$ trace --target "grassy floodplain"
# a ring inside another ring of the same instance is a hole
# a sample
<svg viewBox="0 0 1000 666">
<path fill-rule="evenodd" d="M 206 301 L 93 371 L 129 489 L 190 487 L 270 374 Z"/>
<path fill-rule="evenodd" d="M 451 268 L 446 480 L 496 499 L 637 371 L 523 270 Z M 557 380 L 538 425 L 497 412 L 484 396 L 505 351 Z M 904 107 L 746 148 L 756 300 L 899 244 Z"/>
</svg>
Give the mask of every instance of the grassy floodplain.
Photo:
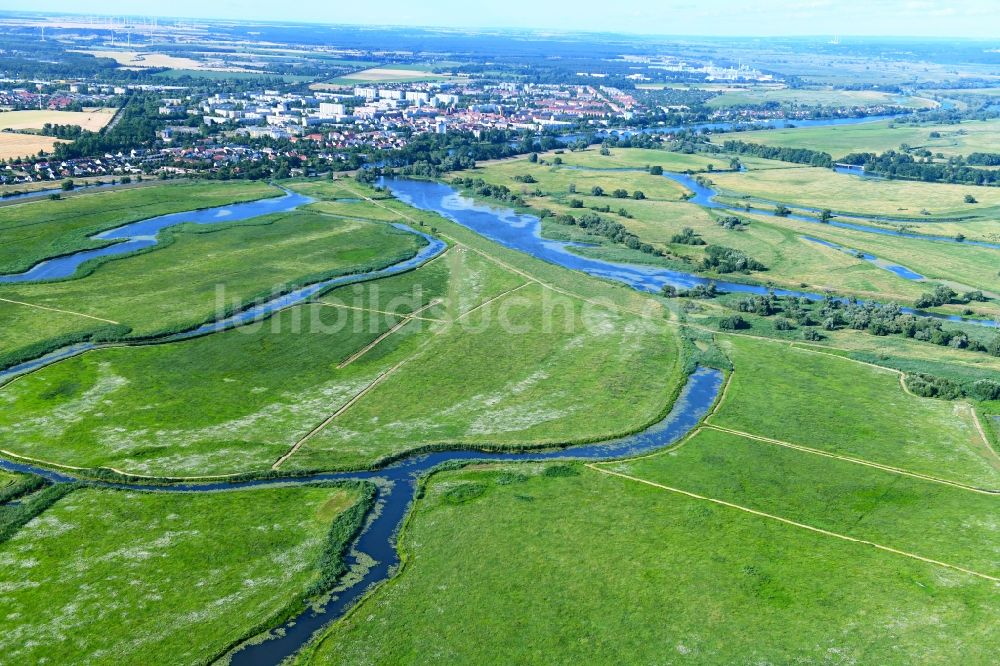
<svg viewBox="0 0 1000 666">
<path fill-rule="evenodd" d="M 716 216 L 700 206 L 678 199 L 674 189 L 660 190 L 653 188 L 667 179 L 640 172 L 580 171 L 531 163 L 525 158 L 490 165 L 474 173 L 491 183 L 502 184 L 521 194 L 533 209 L 578 215 L 582 211 L 570 208 L 570 199 L 580 199 L 586 207 L 610 206 L 613 212 L 601 216 L 620 223 L 654 247 L 695 262 L 688 270 L 695 270 L 704 255 L 704 247 L 673 243 L 673 237 L 689 226 L 707 243 L 740 249 L 763 263 L 769 270 L 752 274 L 755 279 L 795 289 L 805 285 L 818 292 L 829 289 L 862 297 L 910 302 L 929 289 L 848 254 L 804 240 L 803 235 L 824 238 L 850 248 L 863 249 L 917 270 L 916 261 L 927 276 L 987 289 L 995 282 L 986 264 L 996 260 L 994 251 L 971 247 L 930 246 L 934 261 L 920 260 L 926 242 L 892 238 L 800 222 L 755 216 L 751 225 L 740 232 L 719 227 Z M 605 239 L 585 233 L 582 229 L 544 220 L 543 234 L 556 239 L 595 242 L 603 247 L 574 249 L 581 254 L 622 261 L 656 262 L 655 258 L 615 246 Z M 598 163 L 605 159 L 646 163 L 646 154 L 661 152 L 614 149 L 610 158 L 592 154 L 581 159 Z M 619 188 L 643 191 L 647 198 L 640 200 L 589 196 L 594 183 L 609 192 Z M 538 182 L 521 185 L 513 177 L 530 175 Z M 623 219 L 614 212 L 623 207 L 632 217 Z M 781 174 L 796 168 L 753 172 Z M 577 194 L 568 193 L 570 182 L 576 186 Z M 712 174 L 713 181 L 723 176 L 744 174 Z M 941 263 L 950 270 L 935 270 Z M 889 257 L 881 254 L 890 245 Z M 667 155 L 691 156 L 662 152 Z"/>
<path fill-rule="evenodd" d="M 438 225 L 456 245 L 440 258 L 411 273 L 330 292 L 319 303 L 294 307 L 259 325 L 173 344 L 94 351 L 22 377 L 1 390 L 0 441 L 8 451 L 54 462 L 88 467 L 107 466 L 143 474 L 212 474 L 264 469 L 364 390 L 366 395 L 314 436 L 287 462 L 290 468 L 355 467 L 429 443 L 523 445 L 580 441 L 634 430 L 657 418 L 678 381 L 679 358 L 674 335 L 654 307 L 632 312 L 615 304 L 651 303 L 634 293 L 509 252 L 524 268 L 482 255 L 496 246 L 435 215 L 404 221 Z M 411 214 L 397 202 L 366 204 L 385 213 Z M 401 317 L 434 302 L 415 319 L 406 322 Z M 326 208 L 342 205 L 332 196 Z M 497 348 L 506 350 L 498 364 Z"/>
<path fill-rule="evenodd" d="M 48 283 L 0 285 L 0 307 L 14 315 L 14 324 L 0 332 L 0 359 L 31 345 L 41 345 L 64 334 L 89 331 L 115 324 L 127 327 L 133 338 L 186 329 L 216 317 L 224 308 L 232 308 L 296 285 L 333 276 L 383 267 L 414 255 L 425 240 L 384 223 L 345 219 L 306 211 L 293 211 L 226 225 L 186 225 L 162 231 L 160 244 L 139 255 L 106 260 L 83 277 Z"/>
<path fill-rule="evenodd" d="M 728 170 L 730 160 L 733 156 L 725 154 L 711 155 L 700 153 L 683 153 L 657 149 L 631 148 L 626 149 L 612 148 L 609 155 L 602 155 L 596 147 L 583 150 L 573 151 L 564 150 L 561 154 L 553 153 L 545 154 L 542 158 L 550 165 L 557 156 L 565 166 L 573 166 L 596 169 L 644 169 L 655 165 L 662 166 L 665 170 L 681 172 L 687 171 L 704 172 L 710 170 Z M 739 156 L 741 163 L 748 169 L 783 169 L 792 166 L 785 162 L 763 159 L 750 156 Z"/>
<path fill-rule="evenodd" d="M 835 159 L 853 152 L 873 152 L 880 153 L 890 150 L 898 150 L 901 144 L 907 144 L 914 148 L 925 148 L 934 153 L 940 152 L 946 156 L 967 155 L 972 152 L 1000 152 L 1000 120 L 966 121 L 959 124 L 928 124 L 914 125 L 880 121 L 849 125 L 779 129 L 718 135 L 716 141 L 721 142 L 730 138 L 769 145 L 811 149 L 830 153 Z M 941 137 L 931 138 L 930 132 L 938 132 Z"/>
<path fill-rule="evenodd" d="M 537 468 L 522 467 L 474 469 L 435 475 L 400 540 L 408 561 L 403 572 L 330 630 L 324 640 L 298 660 L 302 664 L 415 663 L 446 660 L 452 663 L 478 663 L 485 659 L 518 663 L 552 661 L 587 663 L 672 663 L 913 662 L 988 661 L 1000 644 L 991 628 L 997 621 L 997 589 L 992 582 L 819 534 L 582 467 L 576 476 L 549 476 Z"/>
<path fill-rule="evenodd" d="M 777 102 L 784 105 L 844 107 L 874 105 L 900 106 L 915 109 L 936 107 L 937 103 L 929 99 L 918 97 L 906 97 L 886 92 L 836 90 L 832 88 L 798 89 L 767 87 L 755 87 L 744 89 L 731 89 L 708 101 L 708 106 L 720 108 L 726 107 L 764 104 L 770 102 Z"/>
<path fill-rule="evenodd" d="M 836 212 L 853 213 L 865 215 L 932 220 L 936 217 L 992 217 L 1000 208 L 1000 188 L 868 178 L 834 172 L 828 169 L 813 167 L 801 167 L 793 169 L 714 174 L 711 179 L 722 193 L 732 196 L 747 195 L 773 201 L 830 209 Z M 964 201 L 965 195 L 972 195 L 979 203 L 971 204 Z M 998 230 L 994 219 L 988 229 L 996 234 Z M 943 233 L 927 228 L 924 233 Z"/>
<path fill-rule="evenodd" d="M 986 488 L 1000 489 L 1000 459 L 991 451 L 977 431 L 969 405 L 912 396 L 902 389 L 898 373 L 778 343 L 739 337 L 722 338 L 722 346 L 730 355 L 736 368 L 725 395 L 724 407 L 708 420 L 713 425 L 892 466 L 906 470 Z"/>
<path fill-rule="evenodd" d="M 319 561 L 326 550 L 343 546 L 331 542 L 331 525 L 361 498 L 357 488 L 288 487 L 198 494 L 164 494 L 88 489 L 74 490 L 0 546 L 0 616 L 4 617 L 4 630 L 0 636 L 0 650 L 11 663 L 111 664 L 116 663 L 192 664 L 208 662 L 236 642 L 281 619 L 288 609 L 297 605 L 320 578 Z M 336 533 L 344 540 L 351 530 Z"/>
<path fill-rule="evenodd" d="M 4 241 L 0 246 L 0 273 L 14 273 L 26 270 L 41 260 L 85 249 L 100 247 L 108 243 L 87 239 L 90 235 L 129 223 L 166 214 L 253 200 L 281 195 L 280 190 L 264 183 L 231 181 L 224 183 L 185 183 L 111 192 L 92 192 L 57 201 L 46 200 L 29 202 L 4 207 L 0 228 Z"/>
</svg>

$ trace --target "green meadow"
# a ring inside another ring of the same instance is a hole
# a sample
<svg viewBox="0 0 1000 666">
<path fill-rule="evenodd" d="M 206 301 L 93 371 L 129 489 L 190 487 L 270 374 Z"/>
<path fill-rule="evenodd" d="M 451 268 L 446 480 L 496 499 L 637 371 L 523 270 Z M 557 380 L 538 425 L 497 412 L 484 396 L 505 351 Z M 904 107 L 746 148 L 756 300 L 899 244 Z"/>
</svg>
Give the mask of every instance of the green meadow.
<svg viewBox="0 0 1000 666">
<path fill-rule="evenodd" d="M 913 396 L 902 389 L 898 373 L 780 343 L 740 337 L 724 337 L 720 342 L 736 367 L 719 411 L 708 419 L 712 425 L 886 465 L 938 478 L 993 489 L 1000 489 L 1000 458 L 991 451 L 975 428 L 970 405 Z"/>
<path fill-rule="evenodd" d="M 903 143 L 915 149 L 925 148 L 933 153 L 941 153 L 946 156 L 967 155 L 972 152 L 1000 152 L 1000 121 L 994 119 L 982 121 L 971 120 L 956 124 L 923 124 L 917 125 L 879 121 L 837 126 L 789 128 L 719 135 L 716 140 L 720 142 L 730 138 L 734 138 L 752 143 L 810 149 L 830 153 L 835 159 L 854 152 L 873 152 L 880 153 L 890 150 L 898 150 Z M 931 137 L 930 132 L 937 132 L 940 137 Z"/>
<path fill-rule="evenodd" d="M 800 167 L 781 170 L 761 170 L 738 173 L 712 174 L 711 179 L 721 193 L 730 197 L 744 196 L 820 208 L 828 208 L 835 212 L 902 218 L 914 218 L 917 225 L 922 218 L 944 218 L 992 216 L 1000 209 L 1000 188 L 897 180 L 885 180 L 838 173 L 818 167 Z M 971 204 L 964 201 L 965 195 L 972 195 L 979 203 Z M 998 233 L 995 222 L 991 226 L 992 233 Z M 941 233 L 929 228 L 924 233 Z"/>
<path fill-rule="evenodd" d="M 125 224 L 166 214 L 253 200 L 281 195 L 280 190 L 264 183 L 231 181 L 224 183 L 180 183 L 109 192 L 92 192 L 56 201 L 46 200 L 28 202 L 4 207 L 0 222 L 0 228 L 4 241 L 0 246 L 0 273 L 11 273 L 24 271 L 44 259 L 85 249 L 100 247 L 108 243 L 88 239 L 90 235 Z"/>
<path fill-rule="evenodd" d="M 843 107 L 877 105 L 887 105 L 918 109 L 936 107 L 937 103 L 925 98 L 917 97 L 902 97 L 895 94 L 876 91 L 864 91 L 836 90 L 832 88 L 797 89 L 766 87 L 752 87 L 754 88 L 728 90 L 708 101 L 708 105 L 716 108 L 737 106 L 756 105 L 774 102 L 791 106 L 818 106 Z"/>
<path fill-rule="evenodd" d="M 916 270 L 915 262 L 926 270 L 925 275 L 988 289 L 996 275 L 983 267 L 996 259 L 994 251 L 970 247 L 932 246 L 934 262 L 916 260 L 927 243 L 917 240 L 895 245 L 895 240 L 861 232 L 754 215 L 750 225 L 740 230 L 728 230 L 718 225 L 718 218 L 726 213 L 712 213 L 700 206 L 676 199 L 673 189 L 661 193 L 648 187 L 649 182 L 663 179 L 640 172 L 602 172 L 580 171 L 534 164 L 522 159 L 492 164 L 475 173 L 489 182 L 505 185 L 522 194 L 532 209 L 579 215 L 579 209 L 571 209 L 569 200 L 580 199 L 586 207 L 609 205 L 613 211 L 602 216 L 620 223 L 642 240 L 674 257 L 690 259 L 693 264 L 687 270 L 696 271 L 704 253 L 704 246 L 675 243 L 672 238 L 686 227 L 694 230 L 705 243 L 740 249 L 764 264 L 768 270 L 751 274 L 759 281 L 795 289 L 805 285 L 814 291 L 833 290 L 866 298 L 910 303 L 930 288 L 905 279 L 854 256 L 803 239 L 804 234 L 831 240 L 850 248 L 867 250 L 881 257 L 884 246 L 892 245 L 888 258 Z M 654 257 L 634 253 L 626 258 L 604 238 L 588 234 L 584 230 L 545 220 L 542 229 L 547 237 L 596 243 L 604 247 L 575 249 L 579 254 L 628 261 L 658 262 Z M 610 193 L 609 187 L 643 191 L 647 198 L 640 200 L 590 196 L 590 180 L 582 181 L 580 175 L 588 176 Z M 611 157 L 594 156 L 593 160 L 632 156 L 636 149 L 614 149 Z M 530 175 L 538 182 L 519 186 L 513 176 Z M 755 172 L 772 174 L 799 170 L 794 168 Z M 712 174 L 713 181 L 725 176 L 741 176 L 746 174 Z M 943 264 L 954 270 L 935 272 L 935 267 Z M 627 211 L 630 217 L 617 216 L 619 207 Z M 569 182 L 576 186 L 577 194 L 568 193 Z"/>
<path fill-rule="evenodd" d="M 112 322 L 127 327 L 134 338 L 191 328 L 226 311 L 306 283 L 390 265 L 415 254 L 425 240 L 382 223 L 347 219 L 304 211 L 294 211 L 227 225 L 186 225 L 163 231 L 160 245 L 138 255 L 103 261 L 83 277 L 55 282 L 0 286 L 0 305 L 16 314 L 16 324 L 0 331 L 0 357 L 29 344 L 40 344 L 65 332 L 94 329 Z M 44 325 L 53 320 L 57 326 Z"/>
<path fill-rule="evenodd" d="M 251 637 L 299 607 L 321 578 L 320 560 L 328 550 L 337 557 L 357 522 L 331 529 L 362 496 L 356 487 L 306 486 L 191 494 L 169 494 L 83 489 L 70 493 L 0 546 L 0 613 L 4 618 L 0 649 L 9 663 L 117 664 L 126 663 L 190 664 L 211 662 L 239 640 Z"/>
<path fill-rule="evenodd" d="M 995 582 L 829 536 L 583 467 L 556 474 L 536 466 L 480 467 L 434 475 L 399 541 L 406 560 L 403 571 L 337 624 L 297 661 L 302 664 L 542 662 L 579 663 L 913 663 L 988 662 L 1000 646 L 996 633 L 998 593 Z"/>
<path fill-rule="evenodd" d="M 993 576 L 1000 576 L 1000 527 L 993 518 L 1000 502 L 998 497 L 821 456 L 710 429 L 704 429 L 675 450 L 618 464 L 609 462 L 601 467 L 701 495 L 723 500 L 847 536 L 870 541 Z"/>
<path fill-rule="evenodd" d="M 291 308 L 268 320 L 222 333 L 170 344 L 102 349 L 73 358 L 18 379 L 0 390 L 0 444 L 18 455 L 84 467 L 108 467 L 134 473 L 158 475 L 220 474 L 266 469 L 335 413 L 337 417 L 315 433 L 287 462 L 290 469 L 345 468 L 369 465 L 382 458 L 428 444 L 528 446 L 590 440 L 633 430 L 657 419 L 679 379 L 679 358 L 675 338 L 662 316 L 600 304 L 603 292 L 616 297 L 619 289 L 531 260 L 542 269 L 536 277 L 463 244 L 413 272 L 331 291 L 315 303 Z M 573 290 L 585 284 L 593 289 L 584 297 L 573 295 Z M 420 309 L 416 319 L 401 318 Z"/>
</svg>

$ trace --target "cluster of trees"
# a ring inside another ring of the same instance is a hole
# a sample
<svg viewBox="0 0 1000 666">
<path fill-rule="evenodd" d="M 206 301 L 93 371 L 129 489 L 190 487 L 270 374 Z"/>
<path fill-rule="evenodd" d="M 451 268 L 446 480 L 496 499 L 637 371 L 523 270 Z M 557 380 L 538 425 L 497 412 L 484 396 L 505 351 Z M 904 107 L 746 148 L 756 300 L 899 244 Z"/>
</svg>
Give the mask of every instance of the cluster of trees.
<svg viewBox="0 0 1000 666">
<path fill-rule="evenodd" d="M 745 142 L 736 140 L 728 140 L 723 143 L 723 150 L 727 152 L 789 162 L 821 167 L 832 167 L 833 163 L 832 157 L 829 153 L 800 148 L 777 147 Z"/>
<path fill-rule="evenodd" d="M 157 132 L 164 122 L 158 111 L 160 105 L 158 96 L 150 94 L 135 94 L 129 98 L 110 125 L 100 132 L 83 131 L 74 142 L 56 144 L 54 154 L 59 160 L 98 156 L 107 153 L 126 152 L 135 148 L 149 148 L 157 142 Z"/>
<path fill-rule="evenodd" d="M 665 285 L 661 288 L 661 295 L 668 298 L 683 297 L 701 299 L 711 299 L 720 294 L 715 283 L 710 281 L 704 284 L 699 284 L 686 289 L 679 289 L 669 284 Z"/>
<path fill-rule="evenodd" d="M 691 227 L 684 227 L 681 232 L 672 236 L 671 243 L 699 246 L 707 244 Z"/>
<path fill-rule="evenodd" d="M 45 123 L 41 129 L 40 133 L 45 136 L 49 136 L 58 138 L 71 140 L 79 138 L 83 132 L 82 127 L 78 125 L 65 125 L 49 123 Z"/>
<path fill-rule="evenodd" d="M 889 178 L 964 184 L 993 186 L 1000 185 L 1000 172 L 993 170 L 973 167 L 968 159 L 953 157 L 945 161 L 934 162 L 929 155 L 919 158 L 904 152 L 888 151 L 879 155 L 865 152 L 848 154 L 843 160 L 844 163 L 864 166 L 865 172 Z M 990 159 L 987 153 L 977 153 L 977 160 L 986 162 Z"/>
<path fill-rule="evenodd" d="M 475 195 L 489 198 L 516 206 L 524 206 L 525 202 L 520 195 L 510 190 L 507 186 L 501 185 L 496 185 L 488 183 L 481 178 L 459 177 L 451 181 L 454 185 L 468 189 L 473 191 Z"/>
<path fill-rule="evenodd" d="M 797 326 L 813 327 L 803 331 L 805 339 L 822 339 L 817 329 L 829 331 L 844 329 L 863 330 L 878 336 L 895 334 L 937 345 L 982 352 L 1000 357 L 1000 334 L 985 343 L 960 330 L 945 328 L 943 320 L 906 314 L 897 304 L 862 303 L 854 299 L 845 300 L 828 297 L 819 302 L 797 297 L 779 297 L 772 293 L 744 297 L 735 303 L 734 309 L 741 313 L 769 317 L 780 314 L 773 322 L 776 330 L 791 330 Z"/>
<path fill-rule="evenodd" d="M 966 158 L 966 163 L 970 165 L 979 166 L 1000 166 L 1000 153 L 972 152 Z"/>
<path fill-rule="evenodd" d="M 702 270 L 709 270 L 719 273 L 731 273 L 735 272 L 746 273 L 753 271 L 766 271 L 767 267 L 740 250 L 718 245 L 714 245 L 706 247 L 706 255 L 702 261 Z"/>
<path fill-rule="evenodd" d="M 966 384 L 961 384 L 949 379 L 921 373 L 915 373 L 906 375 L 905 381 L 908 389 L 917 395 L 952 400 L 962 398 L 970 398 L 983 401 L 1000 399 L 1000 383 L 990 380 L 982 379 Z"/>
<path fill-rule="evenodd" d="M 967 304 L 971 302 L 985 302 L 987 299 L 983 293 L 978 290 L 966 292 L 961 295 L 949 287 L 942 285 L 937 285 L 932 292 L 922 294 L 915 302 L 915 307 L 920 308 L 939 306 L 947 304 Z"/>
<path fill-rule="evenodd" d="M 738 230 L 742 229 L 750 224 L 750 222 L 734 215 L 725 215 L 716 219 L 717 224 L 723 228 L 729 230 Z"/>
<path fill-rule="evenodd" d="M 587 212 L 578 217 L 569 214 L 565 214 L 554 217 L 555 221 L 561 224 L 580 227 L 590 233 L 603 237 L 632 249 L 656 256 L 664 256 L 663 252 L 656 249 L 650 244 L 642 242 L 637 236 L 626 229 L 621 223 L 603 218 L 595 213 Z M 543 211 L 543 217 L 548 217 L 548 211 Z"/>
</svg>

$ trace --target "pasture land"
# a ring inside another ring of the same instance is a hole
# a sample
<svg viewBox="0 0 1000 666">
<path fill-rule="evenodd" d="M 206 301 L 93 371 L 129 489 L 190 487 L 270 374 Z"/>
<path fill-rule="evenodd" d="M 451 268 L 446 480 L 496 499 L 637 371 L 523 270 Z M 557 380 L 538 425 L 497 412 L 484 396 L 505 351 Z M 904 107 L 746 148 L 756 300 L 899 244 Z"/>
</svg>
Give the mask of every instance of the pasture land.
<svg viewBox="0 0 1000 666">
<path fill-rule="evenodd" d="M 720 342 L 736 366 L 720 410 L 708 420 L 713 425 L 895 467 L 922 474 L 986 488 L 1000 489 L 1000 459 L 989 449 L 976 428 L 970 405 L 913 396 L 903 390 L 898 373 L 780 343 L 741 337 L 723 337 Z"/>
<path fill-rule="evenodd" d="M 28 110 L 4 112 L 0 112 L 0 130 L 7 129 L 19 130 L 34 129 L 42 129 L 46 123 L 62 125 L 78 125 L 84 130 L 95 132 L 101 129 L 110 122 L 116 112 L 115 108 L 96 108 L 88 111 L 76 112 L 49 110 Z"/>
<path fill-rule="evenodd" d="M 474 311 L 414 350 L 408 362 L 315 436 L 289 461 L 297 468 L 329 467 L 331 461 L 356 459 L 358 463 L 394 454 L 419 444 L 525 447 L 603 439 L 639 429 L 656 419 L 677 383 L 678 350 L 667 327 L 630 316 L 592 308 L 566 297 L 554 297 L 538 285 L 531 284 L 494 301 L 489 308 Z"/>
<path fill-rule="evenodd" d="M 109 192 L 94 191 L 58 201 L 37 200 L 4 207 L 0 227 L 4 240 L 0 247 L 0 273 L 14 273 L 26 270 L 41 260 L 85 249 L 100 247 L 108 243 L 89 239 L 90 235 L 136 221 L 166 214 L 253 200 L 281 195 L 280 190 L 264 183 L 231 181 L 226 183 L 184 183 Z"/>
<path fill-rule="evenodd" d="M 1000 152 L 1000 120 L 966 121 L 959 124 L 925 124 L 915 125 L 882 121 L 849 125 L 779 129 L 719 135 L 713 140 L 718 143 L 731 138 L 753 143 L 796 148 L 805 148 L 829 153 L 836 159 L 853 152 L 873 152 L 880 153 L 890 150 L 898 150 L 901 144 L 907 144 L 913 148 L 925 148 L 934 153 L 940 152 L 946 156 L 967 155 L 972 152 Z M 931 131 L 941 135 L 935 138 L 930 136 Z"/>
<path fill-rule="evenodd" d="M 579 466 L 576 476 L 545 474 L 539 466 L 481 466 L 434 476 L 400 539 L 407 563 L 398 577 L 378 590 L 299 658 L 299 664 L 396 663 L 421 660 L 426 654 L 453 663 L 548 661 L 554 653 L 568 663 L 643 663 L 693 660 L 700 663 L 777 663 L 843 661 L 915 662 L 988 661 L 1000 644 L 991 628 L 997 621 L 998 592 L 993 582 L 626 479 Z"/>
<path fill-rule="evenodd" d="M 766 265 L 769 270 L 752 274 L 757 279 L 792 288 L 805 284 L 817 291 L 831 289 L 864 297 L 911 302 L 930 287 L 905 279 L 853 256 L 804 240 L 803 235 L 823 237 L 830 227 L 757 216 L 743 231 L 727 230 L 717 224 L 717 217 L 724 213 L 711 213 L 697 205 L 681 201 L 678 194 L 683 188 L 670 180 L 638 171 L 603 172 L 575 170 L 531 163 L 526 160 L 510 160 L 491 164 L 475 173 L 489 182 L 504 185 L 521 194 L 533 209 L 578 215 L 581 211 L 569 208 L 570 199 L 579 199 L 589 208 L 608 204 L 614 212 L 603 214 L 605 218 L 619 222 L 646 242 L 677 257 L 689 258 L 697 264 L 704 255 L 704 247 L 674 243 L 672 238 L 686 227 L 692 228 L 707 243 L 740 249 Z M 617 256 L 627 250 L 582 230 L 546 220 L 542 227 L 546 237 L 599 243 L 601 248 L 577 248 L 579 254 L 631 261 L 658 261 L 648 255 Z M 644 162 L 658 156 L 687 158 L 692 156 L 666 152 L 613 149 L 610 158 L 583 152 L 584 161 L 618 160 Z M 640 200 L 590 196 L 590 187 L 602 186 L 607 194 L 620 187 L 631 193 L 641 189 L 647 198 Z M 841 244 L 854 248 L 866 248 L 870 234 L 836 229 Z M 531 175 L 537 183 L 519 184 L 513 177 Z M 626 218 L 614 214 L 621 207 L 632 217 Z M 973 249 L 963 247 L 946 250 L 953 253 Z M 577 188 L 577 194 L 568 193 L 570 182 Z M 713 179 L 730 174 L 713 174 Z M 767 173 L 785 173 L 774 169 Z"/>
<path fill-rule="evenodd" d="M 700 153 L 689 154 L 655 149 L 629 148 L 610 148 L 610 155 L 601 155 L 598 148 L 592 147 L 584 150 L 566 151 L 558 155 L 548 153 L 542 157 L 549 164 L 555 157 L 559 157 L 565 166 L 574 166 L 597 169 L 633 168 L 642 169 L 655 165 L 662 166 L 665 170 L 679 172 L 691 171 L 702 172 L 710 170 L 728 170 L 730 160 L 733 156 L 727 154 L 711 155 Z M 785 162 L 757 158 L 750 156 L 738 156 L 741 162 L 747 169 L 780 169 L 792 166 Z"/>
<path fill-rule="evenodd" d="M 0 645 L 6 660 L 18 663 L 147 663 L 174 664 L 205 663 L 220 655 L 233 643 L 271 625 L 297 606 L 320 577 L 320 557 L 330 547 L 331 524 L 361 498 L 358 488 L 316 486 L 191 494 L 164 494 L 91 489 L 75 490 L 19 530 L 10 540 L 0 545 L 0 611 L 5 619 Z"/>
</svg>

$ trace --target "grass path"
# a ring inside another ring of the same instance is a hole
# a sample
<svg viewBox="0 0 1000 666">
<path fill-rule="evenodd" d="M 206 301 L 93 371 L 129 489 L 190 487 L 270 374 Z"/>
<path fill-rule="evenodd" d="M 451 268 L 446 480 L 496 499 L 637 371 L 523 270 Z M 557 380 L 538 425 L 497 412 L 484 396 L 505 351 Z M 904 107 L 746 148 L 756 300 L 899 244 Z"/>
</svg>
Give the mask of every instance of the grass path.
<svg viewBox="0 0 1000 666">
<path fill-rule="evenodd" d="M 402 315 L 402 319 L 370 343 L 359 350 L 350 356 L 344 361 L 338 364 L 337 368 L 342 369 L 348 366 L 397 331 L 414 319 L 420 313 L 441 303 L 441 299 L 435 299 L 426 305 L 407 315 Z"/>
<path fill-rule="evenodd" d="M 0 301 L 12 304 L 30 307 L 38 309 L 87 318 L 120 326 L 120 322 L 78 312 L 62 309 L 49 307 L 0 297 Z"/>
<path fill-rule="evenodd" d="M 816 533 L 846 541 L 872 547 L 890 553 L 938 566 L 950 569 L 994 582 L 1000 582 L 1000 578 L 972 570 L 956 565 L 926 557 L 867 540 L 857 538 L 802 523 L 723 500 L 704 496 L 698 494 L 600 467 L 592 463 L 587 463 L 585 467 L 604 474 L 643 484 L 666 491 L 682 495 L 694 499 L 712 503 Z"/>
<path fill-rule="evenodd" d="M 1000 490 L 985 489 L 941 478 L 862 459 L 829 452 L 784 441 L 711 424 L 706 422 L 703 427 L 761 442 L 784 447 L 803 452 L 852 463 L 866 466 L 927 481 L 938 483 L 977 493 L 989 495 L 1000 495 Z"/>
</svg>

